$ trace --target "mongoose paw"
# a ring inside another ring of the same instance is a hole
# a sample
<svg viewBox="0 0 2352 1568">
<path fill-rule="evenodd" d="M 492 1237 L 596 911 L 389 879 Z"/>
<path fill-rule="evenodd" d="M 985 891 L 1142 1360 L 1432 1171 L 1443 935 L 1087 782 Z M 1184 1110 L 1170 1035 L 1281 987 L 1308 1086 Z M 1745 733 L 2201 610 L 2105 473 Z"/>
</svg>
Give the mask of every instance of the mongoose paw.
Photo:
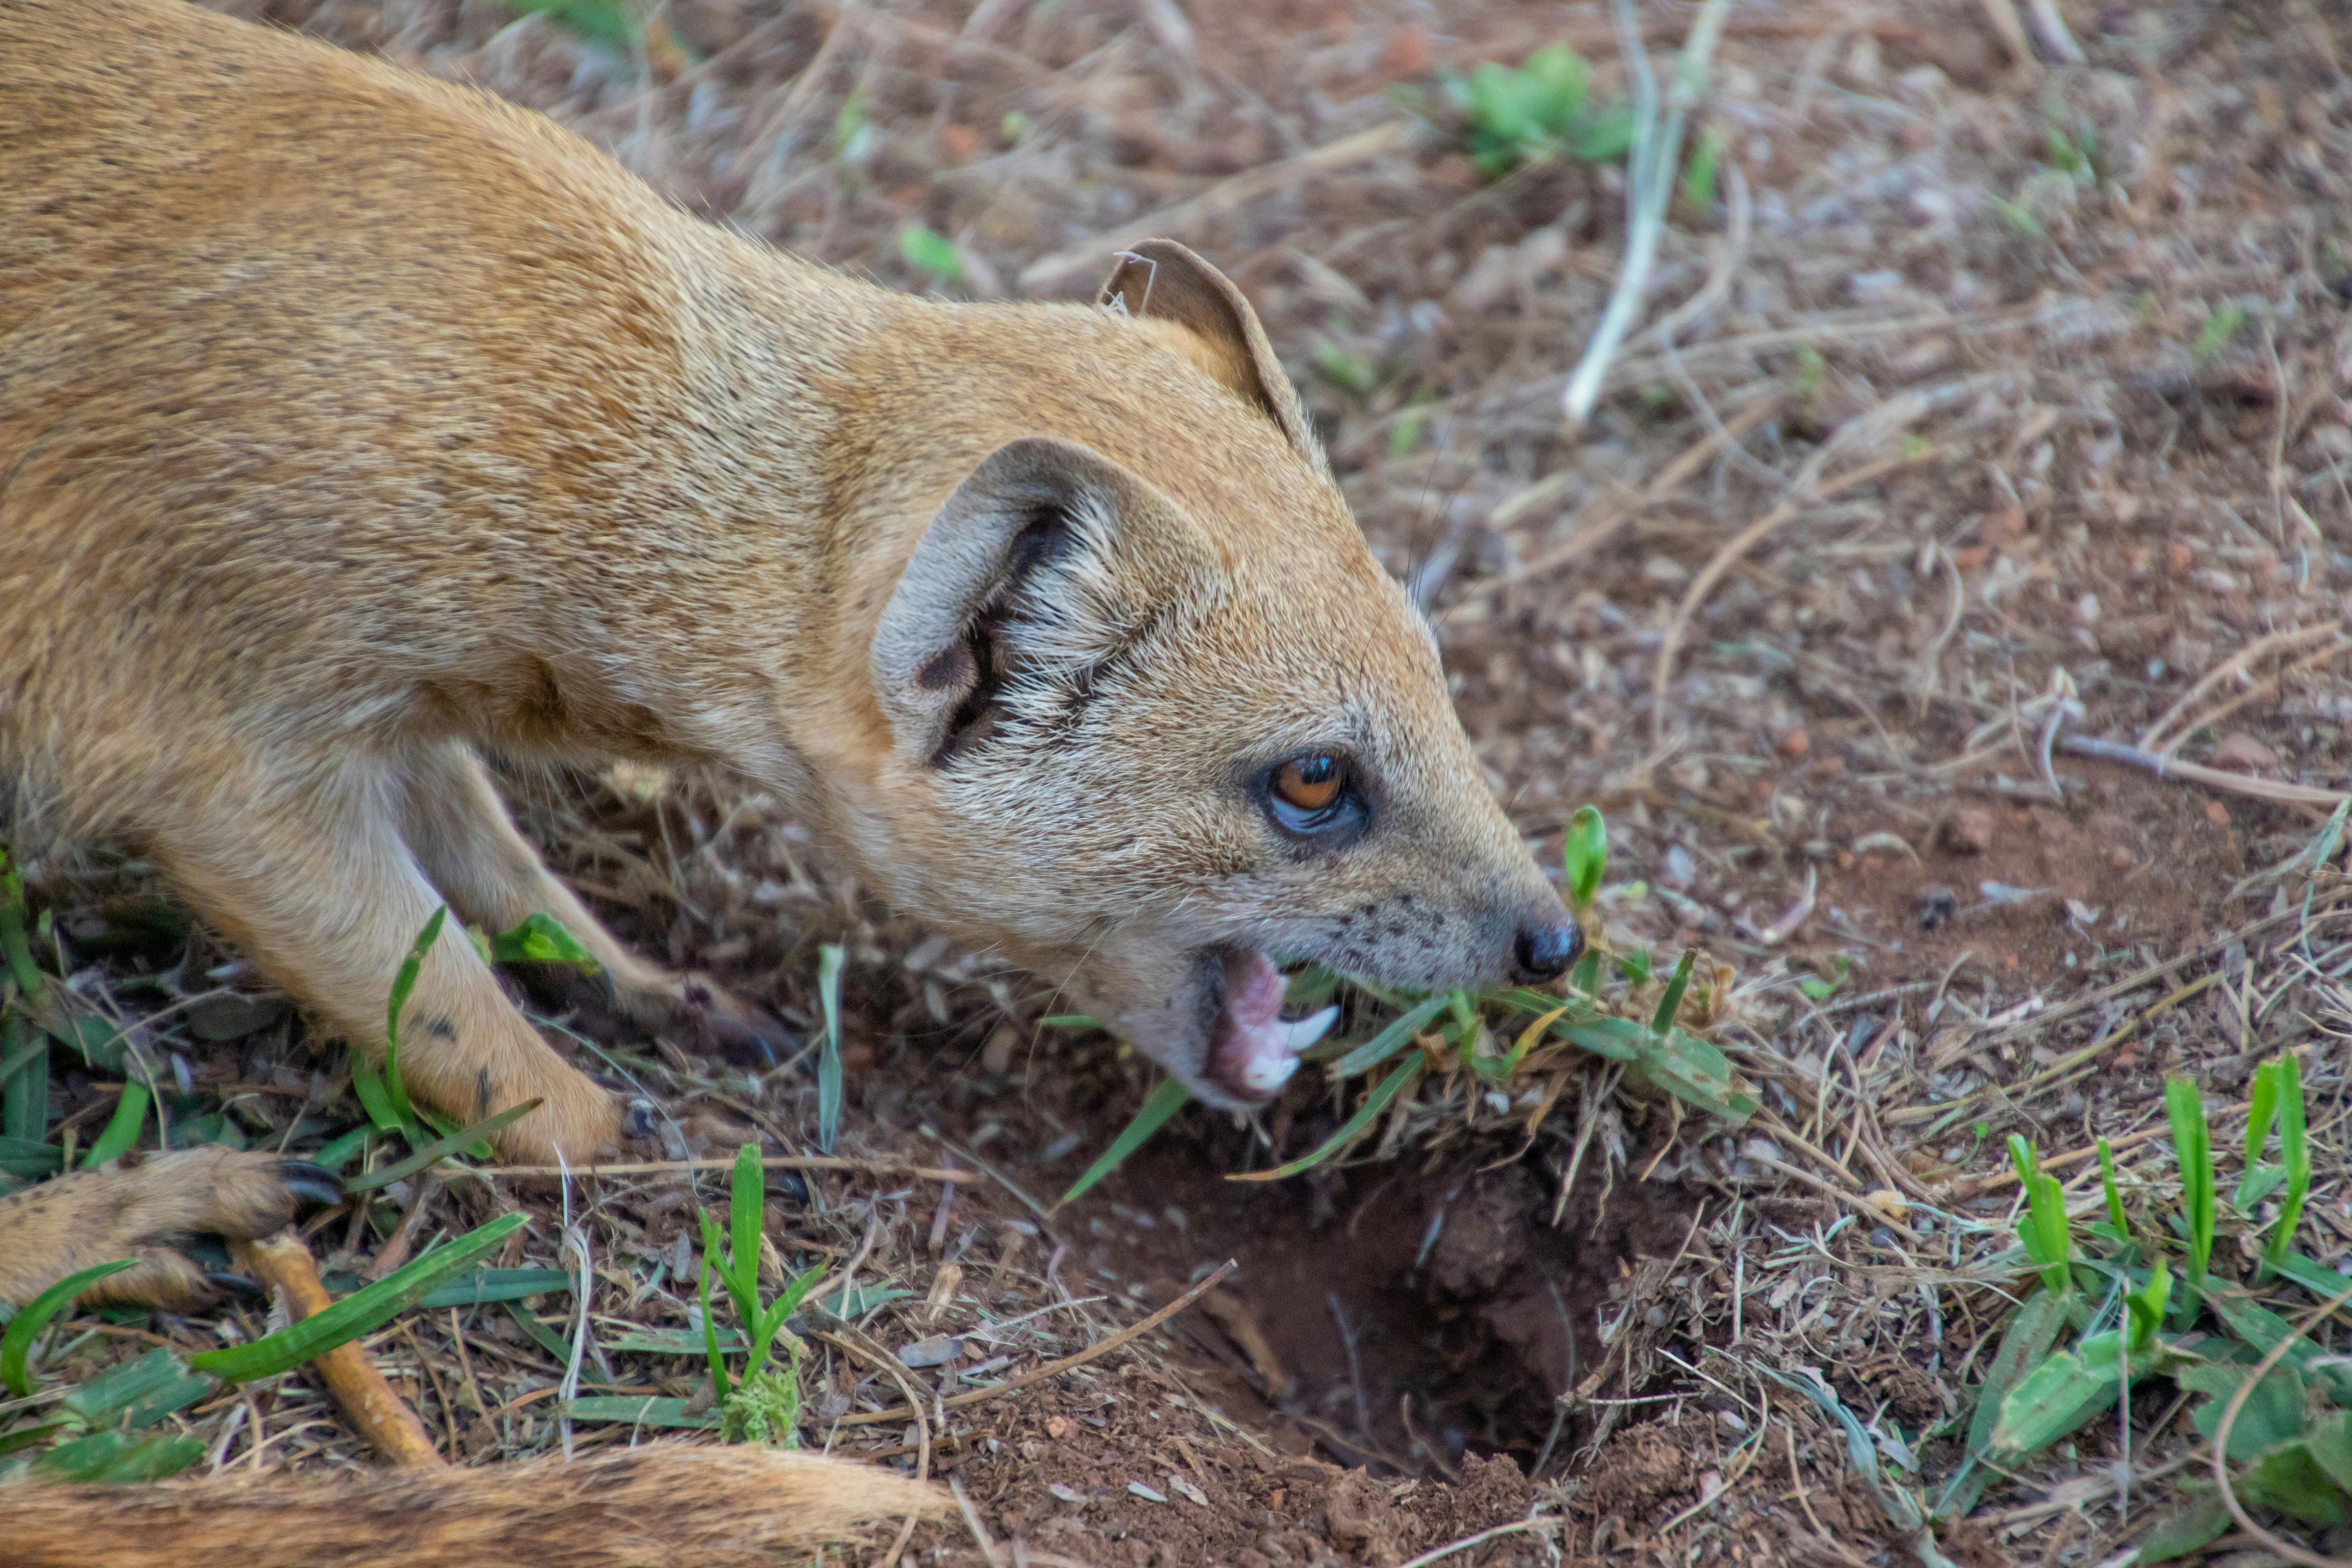
<svg viewBox="0 0 2352 1568">
<path fill-rule="evenodd" d="M 699 1054 L 719 1054 L 735 1065 L 771 1069 L 797 1046 L 795 1037 L 783 1024 L 763 1009 L 740 1000 L 701 973 L 683 975 L 671 1023 L 685 1037 L 684 1044 Z"/>
<path fill-rule="evenodd" d="M 341 1201 L 340 1179 L 320 1165 L 268 1152 L 211 1146 L 153 1156 L 136 1165 L 70 1173 L 0 1200 L 0 1296 L 22 1302 L 62 1278 L 104 1263 L 130 1259 L 135 1266 L 103 1279 L 80 1295 L 84 1301 L 111 1300 L 175 1309 L 197 1305 L 214 1297 L 217 1283 L 177 1247 L 189 1237 L 209 1234 L 237 1241 L 266 1236 L 287 1226 L 304 1205 Z"/>
</svg>

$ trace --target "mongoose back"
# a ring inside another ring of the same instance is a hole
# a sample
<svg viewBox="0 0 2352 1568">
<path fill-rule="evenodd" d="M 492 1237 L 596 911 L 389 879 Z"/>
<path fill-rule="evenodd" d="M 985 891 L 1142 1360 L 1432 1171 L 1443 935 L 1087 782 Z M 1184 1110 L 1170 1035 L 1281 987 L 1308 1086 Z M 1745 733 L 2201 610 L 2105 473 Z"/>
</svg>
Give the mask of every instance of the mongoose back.
<svg viewBox="0 0 2352 1568">
<path fill-rule="evenodd" d="M 1157 241 L 1123 255 L 1094 304 L 968 304 L 908 298 L 805 264 L 684 215 L 572 134 L 485 95 L 170 0 L 0 0 L 0 790 L 16 844 L 105 836 L 149 855 L 195 909 L 359 1050 L 380 1056 L 390 982 L 434 910 L 495 929 L 551 913 L 583 942 L 641 1017 L 758 1037 L 770 1020 L 625 950 L 547 869 L 505 815 L 483 756 L 713 766 L 787 800 L 875 889 L 919 917 L 1033 967 L 1216 1107 L 1264 1104 L 1330 1018 L 1285 1019 L 1279 960 L 1417 987 L 1556 977 L 1576 956 L 1580 934 L 1482 780 L 1423 618 L 1367 549 L 1258 321 L 1234 286 L 1182 247 Z M 0 1294 L 21 1300 L 91 1253 L 142 1259 L 105 1287 L 118 1298 L 180 1303 L 205 1289 L 171 1241 L 186 1228 L 266 1229 L 321 1178 L 299 1163 L 244 1155 L 76 1176 L 0 1203 Z M 542 1041 L 466 940 L 435 947 L 410 1003 L 402 1056 L 412 1093 L 460 1120 L 541 1099 L 501 1139 L 510 1155 L 588 1161 L 625 1131 L 615 1098 Z M 362 1507 L 391 1483 L 344 1481 L 325 1492 L 76 1491 L 6 1500 L 8 1550 L 63 1563 L 80 1541 L 163 1542 L 176 1562 L 327 1563 L 278 1524 Z M 488 1563 L 513 1488 L 468 1476 L 446 1484 L 455 1534 L 354 1544 L 352 1562 Z M 799 1487 L 777 1493 L 779 1542 L 835 1526 Z M 734 1485 L 717 1469 L 653 1489 L 686 1500 Z"/>
</svg>

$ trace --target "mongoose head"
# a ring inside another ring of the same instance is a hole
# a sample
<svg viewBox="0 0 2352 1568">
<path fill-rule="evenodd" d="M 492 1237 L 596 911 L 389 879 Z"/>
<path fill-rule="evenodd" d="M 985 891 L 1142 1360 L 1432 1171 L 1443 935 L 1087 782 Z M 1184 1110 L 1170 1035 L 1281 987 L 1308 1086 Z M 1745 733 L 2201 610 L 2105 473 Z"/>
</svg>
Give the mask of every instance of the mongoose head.
<svg viewBox="0 0 2352 1568">
<path fill-rule="evenodd" d="M 1157 241 L 1124 257 L 1096 312 L 1055 316 L 1088 373 L 1021 392 L 1034 434 L 1003 442 L 969 472 L 921 531 L 878 617 L 869 670 L 887 732 L 887 759 L 843 826 L 903 907 L 979 938 L 1036 970 L 1214 1106 L 1243 1109 L 1272 1098 L 1334 1014 L 1286 1021 L 1280 963 L 1301 959 L 1384 984 L 1431 988 L 1558 976 L 1581 950 L 1579 928 L 1494 798 L 1452 706 L 1434 641 L 1418 608 L 1368 550 L 1254 313 L 1232 284 L 1180 246 Z"/>
</svg>

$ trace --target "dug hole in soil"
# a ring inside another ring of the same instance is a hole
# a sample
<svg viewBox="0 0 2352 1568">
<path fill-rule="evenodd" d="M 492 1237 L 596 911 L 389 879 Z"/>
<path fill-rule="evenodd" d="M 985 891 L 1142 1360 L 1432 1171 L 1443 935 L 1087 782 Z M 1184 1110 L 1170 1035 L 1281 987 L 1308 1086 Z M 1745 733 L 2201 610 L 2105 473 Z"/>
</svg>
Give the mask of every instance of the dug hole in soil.
<svg viewBox="0 0 2352 1568">
<path fill-rule="evenodd" d="M 1259 1440 L 1215 1442 L 1216 1461 L 1173 1477 L 1200 1486 L 1208 1509 L 1170 1509 L 1128 1489 L 1130 1479 L 1167 1496 L 1165 1428 L 1183 1424 L 1182 1410 L 1101 1411 L 1096 1420 L 1046 1414 L 1033 1438 L 977 1455 L 955 1472 L 1004 1530 L 1088 1563 L 1279 1568 L 1339 1561 L 1393 1564 L 1470 1534 L 1522 1521 L 1540 1494 L 1531 1477 L 1579 1475 L 1591 1505 L 1643 1511 L 1690 1486 L 1697 1470 L 1685 1443 L 1646 1427 L 1592 1466 L 1589 1406 L 1570 1415 L 1559 1397 L 1603 1362 L 1598 1333 L 1643 1258 L 1672 1256 L 1692 1235 L 1701 1194 L 1679 1181 L 1605 1184 L 1596 1154 L 1561 1204 L 1567 1140 L 1525 1144 L 1486 1137 L 1426 1155 L 1331 1164 L 1281 1182 L 1234 1181 L 1228 1173 L 1274 1163 L 1231 1118 L 1189 1110 L 1087 1194 L 1053 1215 L 1062 1272 L 1132 1302 L 1125 1317 L 1164 1304 L 1227 1258 L 1240 1267 L 1171 1327 L 1170 1370 L 1189 1398 Z M 914 1044 L 868 1070 L 893 1084 L 908 1069 L 931 1079 L 916 1092 L 950 1148 L 973 1139 L 1030 1193 L 1046 1197 L 1076 1179 L 1137 1102 L 1137 1065 L 1114 1045 L 1048 1042 L 1001 1077 L 967 1048 L 929 1057 Z M 1269 1117 L 1285 1156 L 1313 1149 L 1339 1125 L 1327 1097 L 1299 1087 Z M 1548 1561 L 1538 1537 L 1497 1539 L 1470 1561 L 1499 1564 Z M 1082 1143 L 1055 1130 L 1086 1127 Z"/>
<path fill-rule="evenodd" d="M 1230 1179 L 1249 1164 L 1246 1135 L 1203 1113 L 1185 1120 L 1140 1150 L 1067 1213 L 1061 1228 L 1087 1276 L 1141 1288 L 1156 1305 L 1209 1267 L 1230 1257 L 1241 1266 L 1205 1310 L 1180 1320 L 1181 1331 L 1215 1364 L 1201 1369 L 1230 1414 L 1259 1424 L 1291 1452 L 1317 1452 L 1390 1476 L 1453 1476 L 1468 1455 L 1508 1455 L 1525 1470 L 1570 1451 L 1582 1434 L 1556 1401 L 1600 1361 L 1597 1325 L 1640 1257 L 1672 1253 L 1689 1233 L 1699 1200 L 1678 1185 L 1624 1184 L 1604 1194 L 1598 1180 L 1581 1180 L 1563 1208 L 1559 1190 L 1564 1142 L 1523 1152 L 1486 1139 L 1468 1150 L 1327 1167 L 1276 1183 Z M 1310 1102 L 1285 1153 L 1314 1148 L 1338 1120 Z M 1118 1108 L 1106 1104 L 1088 1124 L 1101 1126 Z"/>
</svg>

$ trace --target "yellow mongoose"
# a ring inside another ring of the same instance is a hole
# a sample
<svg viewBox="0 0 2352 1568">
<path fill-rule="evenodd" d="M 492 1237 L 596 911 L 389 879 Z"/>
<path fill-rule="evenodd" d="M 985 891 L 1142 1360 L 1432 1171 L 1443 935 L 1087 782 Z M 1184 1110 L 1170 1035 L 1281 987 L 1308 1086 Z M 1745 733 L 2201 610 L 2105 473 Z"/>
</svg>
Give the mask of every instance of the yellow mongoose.
<svg viewBox="0 0 2352 1568">
<path fill-rule="evenodd" d="M 1366 548 L 1255 314 L 1232 284 L 1181 247 L 1157 241 L 1122 258 L 1097 305 L 960 305 L 903 297 L 793 259 L 682 214 L 573 135 L 489 97 L 169 0 L 0 0 L 0 781 L 18 837 L 109 834 L 150 854 L 198 910 L 361 1049 L 381 1052 L 387 986 L 434 909 L 497 928 L 545 910 L 579 934 L 635 1007 L 764 1027 L 758 1015 L 630 954 L 548 872 L 505 816 L 481 754 L 716 765 L 787 798 L 883 896 L 1046 974 L 1213 1105 L 1263 1104 L 1329 1016 L 1285 1021 L 1279 957 L 1417 986 L 1557 976 L 1579 951 L 1579 931 L 1481 779 L 1422 617 Z M 412 1092 L 460 1119 L 541 1096 L 502 1141 L 514 1155 L 589 1160 L 624 1130 L 614 1099 L 539 1037 L 467 942 L 444 940 L 423 969 L 402 1047 Z M 254 1229 L 290 1207 L 301 1172 L 256 1156 L 210 1190 L 133 1191 L 90 1175 L 0 1205 L 0 1297 L 38 1289 L 73 1249 L 147 1256 L 110 1293 L 169 1300 L 201 1283 L 161 1245 L 172 1228 Z"/>
</svg>

